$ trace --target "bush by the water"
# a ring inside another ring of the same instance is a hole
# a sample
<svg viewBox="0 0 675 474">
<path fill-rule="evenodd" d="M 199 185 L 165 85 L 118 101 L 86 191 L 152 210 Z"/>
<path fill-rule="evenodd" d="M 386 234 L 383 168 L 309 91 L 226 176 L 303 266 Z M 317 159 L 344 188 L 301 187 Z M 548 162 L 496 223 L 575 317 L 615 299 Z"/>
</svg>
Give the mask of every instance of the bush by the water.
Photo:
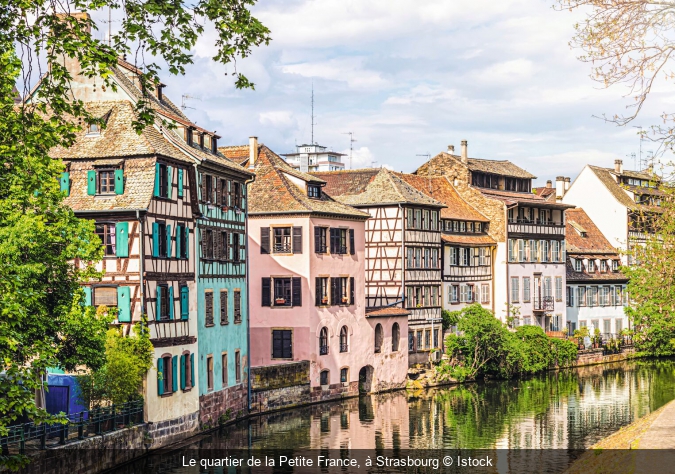
<svg viewBox="0 0 675 474">
<path fill-rule="evenodd" d="M 449 334 L 445 340 L 447 358 L 436 368 L 440 377 L 448 376 L 459 381 L 472 380 L 481 377 L 510 378 L 535 374 L 554 366 L 569 366 L 577 357 L 577 346 L 573 342 L 548 337 L 539 326 L 520 326 L 513 333 L 488 310 L 477 303 L 452 313 L 452 319 L 456 322 L 458 334 Z"/>
</svg>

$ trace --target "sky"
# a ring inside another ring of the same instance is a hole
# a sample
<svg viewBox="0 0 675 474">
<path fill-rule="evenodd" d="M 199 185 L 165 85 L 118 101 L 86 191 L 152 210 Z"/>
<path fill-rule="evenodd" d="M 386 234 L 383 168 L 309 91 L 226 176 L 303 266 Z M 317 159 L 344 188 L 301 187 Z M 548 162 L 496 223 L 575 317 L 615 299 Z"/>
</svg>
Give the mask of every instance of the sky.
<svg viewBox="0 0 675 474">
<path fill-rule="evenodd" d="M 669 91 L 673 84 L 659 83 L 637 120 L 627 127 L 619 127 L 596 117 L 624 113 L 631 100 L 626 89 L 618 86 L 604 89 L 590 79 L 591 65 L 576 60 L 580 52 L 569 47 L 575 25 L 587 12 L 554 11 L 553 0 L 385 0 L 260 0 L 253 12 L 271 31 L 272 43 L 254 50 L 252 56 L 237 62 L 237 69 L 256 84 L 255 90 L 236 90 L 231 74 L 235 68 L 214 63 L 214 33 L 209 29 L 194 48 L 194 62 L 183 76 L 162 75 L 166 93 L 177 105 L 188 94 L 185 113 L 199 125 L 219 133 L 221 145 L 245 144 L 252 135 L 278 153 L 292 152 L 295 145 L 311 141 L 311 92 L 314 88 L 314 141 L 348 155 L 350 131 L 355 137 L 351 168 L 385 166 L 410 173 L 431 156 L 467 140 L 469 157 L 509 160 L 538 176 L 535 186 L 560 175 L 574 178 L 586 164 L 613 167 L 614 159 L 623 159 L 626 169 L 636 169 L 631 153 L 639 154 L 640 140 L 635 126 L 647 127 L 660 123 L 659 115 L 675 101 Z M 641 146 L 644 159 L 656 148 L 645 140 Z"/>
</svg>

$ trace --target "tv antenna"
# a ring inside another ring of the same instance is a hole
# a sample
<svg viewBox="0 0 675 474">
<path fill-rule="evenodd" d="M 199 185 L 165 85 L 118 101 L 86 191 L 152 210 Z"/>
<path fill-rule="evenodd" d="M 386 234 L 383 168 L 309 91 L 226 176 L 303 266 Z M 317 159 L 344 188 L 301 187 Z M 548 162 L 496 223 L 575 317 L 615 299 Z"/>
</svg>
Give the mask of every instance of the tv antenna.
<svg viewBox="0 0 675 474">
<path fill-rule="evenodd" d="M 643 166 L 642 153 L 642 147 L 643 135 L 642 126 L 633 126 L 633 128 L 635 128 L 640 129 L 638 133 L 640 137 L 639 154 L 639 167 L 635 170 L 640 172 Z"/>
<path fill-rule="evenodd" d="M 314 127 L 316 124 L 314 121 L 314 94 L 313 85 L 313 81 L 312 79 L 311 98 L 311 144 L 314 145 Z"/>
<path fill-rule="evenodd" d="M 195 97 L 188 94 L 184 94 L 182 95 L 181 108 L 183 110 L 190 109 L 197 110 L 193 107 L 191 107 L 186 104 L 187 99 L 188 100 L 202 100 L 196 97 Z"/>
<path fill-rule="evenodd" d="M 121 20 L 112 20 L 111 9 L 109 6 L 108 11 L 108 21 L 104 20 L 101 22 L 109 24 L 108 25 L 108 44 L 110 48 L 111 46 L 111 40 L 112 36 L 111 27 L 112 22 L 118 22 Z"/>
<path fill-rule="evenodd" d="M 377 160 L 373 160 L 372 162 L 371 160 L 371 168 L 376 168 L 376 166 L 375 166 L 378 162 Z"/>
<path fill-rule="evenodd" d="M 349 164 L 349 169 L 352 169 L 352 161 L 353 147 L 353 143 L 357 141 L 357 140 L 353 138 L 353 132 L 344 132 L 341 134 L 348 134 L 350 137 L 350 145 Z"/>
</svg>

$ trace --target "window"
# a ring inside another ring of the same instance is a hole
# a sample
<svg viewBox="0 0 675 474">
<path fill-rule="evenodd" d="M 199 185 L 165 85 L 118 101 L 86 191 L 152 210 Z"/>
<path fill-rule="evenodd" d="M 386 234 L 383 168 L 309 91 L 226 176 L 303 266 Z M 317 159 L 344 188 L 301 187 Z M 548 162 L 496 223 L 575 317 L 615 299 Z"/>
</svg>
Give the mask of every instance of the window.
<svg viewBox="0 0 675 474">
<path fill-rule="evenodd" d="M 241 362 L 241 358 L 240 351 L 236 349 L 235 354 L 235 375 L 236 383 L 241 383 L 242 377 Z"/>
<path fill-rule="evenodd" d="M 329 385 L 329 372 L 328 370 L 324 370 L 320 372 L 320 385 Z"/>
<path fill-rule="evenodd" d="M 410 352 L 414 352 L 415 348 L 415 340 L 413 332 L 409 331 L 408 336 L 408 351 Z"/>
<path fill-rule="evenodd" d="M 157 170 L 156 169 L 157 177 L 156 185 L 158 184 L 157 196 L 165 198 L 168 197 L 168 170 L 167 165 L 159 163 L 156 164 Z"/>
<path fill-rule="evenodd" d="M 315 227 L 315 253 L 322 254 L 327 253 L 327 228 L 323 227 Z"/>
<path fill-rule="evenodd" d="M 104 255 L 108 256 L 112 256 L 116 255 L 116 241 L 115 224 L 95 224 L 96 232 L 103 244 L 104 250 Z"/>
<path fill-rule="evenodd" d="M 458 258 L 459 248 L 455 247 L 449 247 L 449 265 L 452 266 L 457 266 L 458 264 Z M 411 249 L 408 250 L 411 251 Z"/>
<path fill-rule="evenodd" d="M 94 306 L 100 306 L 102 305 L 110 307 L 117 307 L 117 287 L 95 287 L 94 290 Z"/>
<path fill-rule="evenodd" d="M 552 240 L 554 241 L 551 241 L 552 256 L 551 260 L 554 262 L 559 262 L 560 260 L 560 242 L 556 240 Z"/>
<path fill-rule="evenodd" d="M 574 291 L 574 287 L 567 286 L 566 289 L 566 303 L 568 307 L 574 307 L 574 297 L 575 293 Z"/>
<path fill-rule="evenodd" d="M 399 350 L 400 334 L 400 328 L 399 324 L 395 322 L 392 326 L 392 352 L 396 352 Z"/>
<path fill-rule="evenodd" d="M 382 325 L 378 323 L 375 328 L 375 337 L 374 352 L 376 353 L 380 353 L 382 348 L 383 338 L 383 330 Z"/>
<path fill-rule="evenodd" d="M 239 289 L 235 289 L 234 292 L 234 302 L 233 300 L 234 306 L 234 323 L 239 325 L 242 321 L 241 306 L 241 292 Z"/>
<path fill-rule="evenodd" d="M 321 190 L 319 186 L 315 185 L 307 185 L 307 194 L 309 198 L 319 199 L 321 196 Z"/>
<path fill-rule="evenodd" d="M 348 383 L 348 368 L 342 368 L 340 371 L 340 380 L 342 384 Z"/>
<path fill-rule="evenodd" d="M 292 302 L 291 295 L 291 285 L 292 283 L 291 278 L 274 278 L 274 306 L 291 306 Z"/>
<path fill-rule="evenodd" d="M 99 194 L 115 194 L 115 170 L 99 170 L 97 174 L 98 178 L 98 190 Z"/>
<path fill-rule="evenodd" d="M 482 284 L 481 287 L 481 303 L 484 304 L 489 304 L 490 302 L 490 295 L 489 284 Z"/>
<path fill-rule="evenodd" d="M 517 240 L 518 246 L 518 262 L 524 262 L 525 260 L 525 242 L 522 238 Z"/>
<path fill-rule="evenodd" d="M 531 300 L 531 286 L 530 277 L 523 277 L 523 302 L 528 304 Z"/>
<path fill-rule="evenodd" d="M 562 301 L 562 277 L 557 276 L 559 277 L 555 277 L 555 297 L 556 301 Z"/>
<path fill-rule="evenodd" d="M 578 286 L 580 287 L 577 287 L 577 297 L 578 305 L 581 307 L 586 306 L 586 287 L 582 286 Z"/>
<path fill-rule="evenodd" d="M 622 320 L 620 319 L 615 319 L 615 334 L 619 335 L 621 333 L 622 329 Z"/>
<path fill-rule="evenodd" d="M 214 387 L 213 366 L 213 356 L 208 354 L 207 359 L 206 365 L 207 373 L 207 390 L 212 391 Z"/>
<path fill-rule="evenodd" d="M 293 278 L 289 277 L 280 277 L 276 278 L 262 278 L 262 300 L 261 305 L 265 307 L 276 306 L 302 306 L 302 294 L 301 279 L 297 277 Z"/>
<path fill-rule="evenodd" d="M 330 250 L 331 254 L 343 255 L 348 253 L 348 229 L 338 228 L 330 228 Z"/>
<path fill-rule="evenodd" d="M 213 291 L 206 291 L 204 297 L 205 295 L 205 326 L 214 326 L 213 303 Z"/>
<path fill-rule="evenodd" d="M 459 301 L 459 286 L 457 285 L 450 285 L 449 288 L 449 303 L 458 303 Z"/>
<path fill-rule="evenodd" d="M 545 240 L 541 241 L 541 261 L 544 262 L 549 262 L 550 260 L 550 243 L 548 240 Z"/>
<path fill-rule="evenodd" d="M 621 286 L 615 286 L 613 287 L 612 298 L 612 305 L 615 306 L 620 306 L 622 303 L 622 297 Z"/>
<path fill-rule="evenodd" d="M 423 350 L 423 331 L 417 331 L 416 334 L 416 349 L 419 350 Z"/>
<path fill-rule="evenodd" d="M 292 359 L 292 330 L 272 330 L 272 359 Z"/>
<path fill-rule="evenodd" d="M 235 233 L 231 233 L 232 245 L 232 261 L 236 263 L 241 262 L 240 239 L 240 234 Z M 225 248 L 227 240 L 223 244 Z"/>
<path fill-rule="evenodd" d="M 514 247 L 516 241 L 513 239 L 508 239 L 508 261 L 511 262 L 515 262 L 515 251 Z"/>
<path fill-rule="evenodd" d="M 188 258 L 188 250 L 189 240 L 188 242 L 189 228 L 184 225 L 178 225 L 176 228 L 176 235 L 177 257 L 180 258 Z"/>
<path fill-rule="evenodd" d="M 600 306 L 608 306 L 609 304 L 610 287 L 608 286 L 603 286 L 599 288 L 599 302 Z"/>
<path fill-rule="evenodd" d="M 425 348 L 427 349 L 431 348 L 431 331 L 432 330 L 428 329 L 424 331 L 425 341 Z"/>
<path fill-rule="evenodd" d="M 608 269 L 607 262 L 606 260 L 601 260 L 600 263 L 600 271 L 604 273 L 605 271 L 606 273 Z"/>
<path fill-rule="evenodd" d="M 612 271 L 616 272 L 617 271 L 619 270 L 619 266 L 620 264 L 619 260 L 612 260 Z"/>
<path fill-rule="evenodd" d="M 459 233 L 459 221 L 453 221 L 453 232 L 458 233 Z"/>
<path fill-rule="evenodd" d="M 100 127 L 98 123 L 90 123 L 89 125 L 88 123 L 88 128 L 87 135 L 100 135 L 100 131 L 101 131 Z"/>
<path fill-rule="evenodd" d="M 153 225 L 153 256 L 158 257 L 167 257 L 168 255 L 167 242 L 167 225 L 163 222 L 154 222 Z M 154 237 L 156 232 L 156 238 Z"/>
<path fill-rule="evenodd" d="M 223 325 L 229 324 L 228 309 L 228 290 L 220 290 L 220 324 Z"/>
<path fill-rule="evenodd" d="M 340 351 L 341 353 L 346 352 L 348 352 L 348 330 L 347 326 L 342 326 L 340 332 Z"/>
<path fill-rule="evenodd" d="M 185 352 L 180 359 L 181 385 L 181 389 L 184 391 L 190 390 L 192 387 L 192 368 L 191 355 L 189 352 Z"/>
<path fill-rule="evenodd" d="M 580 259 L 575 258 L 574 260 L 573 258 L 574 270 L 577 272 L 581 272 L 583 271 L 582 264 L 582 260 Z"/>
<path fill-rule="evenodd" d="M 172 315 L 171 312 L 169 292 L 169 287 L 166 285 L 157 285 L 157 319 L 163 321 L 170 320 Z"/>
<path fill-rule="evenodd" d="M 598 287 L 592 286 L 588 288 L 587 301 L 587 305 L 591 307 L 594 307 L 598 305 Z M 597 325 L 594 326 L 597 327 Z"/>
<path fill-rule="evenodd" d="M 232 185 L 232 189 L 234 201 L 234 207 L 239 209 L 243 207 L 242 204 L 242 187 L 240 183 L 233 180 Z"/>
<path fill-rule="evenodd" d="M 213 232 L 210 228 L 203 231 L 203 235 L 202 250 L 203 258 L 208 259 L 212 259 L 214 256 L 214 249 Z"/>
<path fill-rule="evenodd" d="M 519 301 L 519 278 L 517 277 L 511 277 L 511 303 L 518 303 Z"/>
<path fill-rule="evenodd" d="M 273 253 L 291 253 L 292 249 L 291 244 L 291 227 L 274 227 L 273 230 Z"/>
<path fill-rule="evenodd" d="M 161 358 L 162 362 L 163 370 L 159 371 L 162 373 L 162 378 L 161 382 L 162 386 L 161 394 L 168 394 L 172 393 L 173 383 L 172 376 L 173 372 L 172 365 L 172 356 L 166 355 Z"/>
<path fill-rule="evenodd" d="M 327 355 L 328 353 L 328 331 L 326 327 L 324 327 L 320 330 L 319 343 L 319 354 L 322 355 Z"/>
<path fill-rule="evenodd" d="M 431 220 L 430 222 L 431 226 L 431 230 L 437 230 L 438 226 L 438 211 L 431 211 Z"/>
<path fill-rule="evenodd" d="M 221 373 L 222 379 L 222 387 L 227 387 L 229 382 L 228 381 L 228 362 L 227 353 L 223 353 L 221 356 L 221 367 L 222 375 Z"/>
<path fill-rule="evenodd" d="M 350 305 L 354 304 L 354 278 L 346 277 L 335 277 L 330 279 L 331 283 L 331 305 Z"/>
<path fill-rule="evenodd" d="M 478 222 L 477 221 L 474 225 L 475 232 L 477 233 L 481 233 L 482 231 L 482 223 Z"/>
<path fill-rule="evenodd" d="M 328 277 L 316 277 L 315 300 L 315 306 L 325 306 L 329 304 L 328 285 Z"/>
</svg>

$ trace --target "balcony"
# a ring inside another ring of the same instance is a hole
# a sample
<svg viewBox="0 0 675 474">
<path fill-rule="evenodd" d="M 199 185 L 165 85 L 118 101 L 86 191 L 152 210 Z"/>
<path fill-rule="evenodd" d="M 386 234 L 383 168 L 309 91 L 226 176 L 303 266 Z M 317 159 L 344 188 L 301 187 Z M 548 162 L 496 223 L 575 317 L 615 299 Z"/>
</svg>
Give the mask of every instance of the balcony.
<svg viewBox="0 0 675 474">
<path fill-rule="evenodd" d="M 535 295 L 532 305 L 533 305 L 533 311 L 545 312 L 549 312 L 554 310 L 554 298 L 551 296 L 545 296 L 543 297 Z"/>
<path fill-rule="evenodd" d="M 565 226 L 564 224 L 551 221 L 547 221 L 523 219 L 508 219 L 508 234 L 533 234 L 540 235 L 563 236 L 565 235 Z"/>
<path fill-rule="evenodd" d="M 273 248 L 273 253 L 291 253 L 291 246 L 290 242 L 286 243 L 274 243 Z"/>
</svg>

